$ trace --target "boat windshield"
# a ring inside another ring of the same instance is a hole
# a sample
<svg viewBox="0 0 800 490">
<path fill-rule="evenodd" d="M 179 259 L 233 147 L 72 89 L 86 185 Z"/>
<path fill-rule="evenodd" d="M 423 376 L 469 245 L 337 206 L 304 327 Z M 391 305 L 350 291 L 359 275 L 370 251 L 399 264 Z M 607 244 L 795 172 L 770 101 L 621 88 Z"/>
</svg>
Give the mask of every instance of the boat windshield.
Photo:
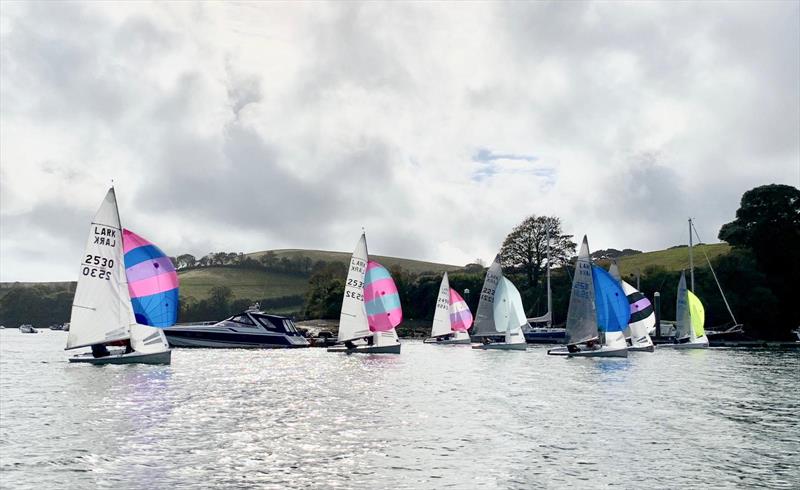
<svg viewBox="0 0 800 490">
<path fill-rule="evenodd" d="M 280 323 L 275 321 L 272 321 L 268 318 L 264 316 L 258 315 L 253 315 L 258 321 L 261 325 L 269 331 L 278 332 L 284 333 L 285 332 Z"/>
<path fill-rule="evenodd" d="M 286 319 L 283 320 L 284 327 L 288 333 L 295 333 L 298 331 L 297 330 L 292 320 Z"/>
</svg>

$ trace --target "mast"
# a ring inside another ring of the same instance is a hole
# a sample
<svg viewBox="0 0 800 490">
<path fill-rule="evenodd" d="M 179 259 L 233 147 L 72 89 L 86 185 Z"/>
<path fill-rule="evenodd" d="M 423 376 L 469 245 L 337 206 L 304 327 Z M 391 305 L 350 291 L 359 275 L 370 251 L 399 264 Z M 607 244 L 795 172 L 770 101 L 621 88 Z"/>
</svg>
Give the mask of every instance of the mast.
<svg viewBox="0 0 800 490">
<path fill-rule="evenodd" d="M 552 325 L 552 302 L 551 279 L 551 270 L 550 247 L 550 243 L 549 226 L 546 231 L 547 247 L 547 270 L 546 274 L 547 280 L 547 313 L 548 315 L 547 326 L 549 329 Z"/>
<path fill-rule="evenodd" d="M 688 221 L 689 225 L 689 257 L 690 279 L 690 289 L 693 293 L 695 288 L 694 283 L 694 276 L 693 253 L 692 226 L 692 220 L 690 217 Z"/>
</svg>

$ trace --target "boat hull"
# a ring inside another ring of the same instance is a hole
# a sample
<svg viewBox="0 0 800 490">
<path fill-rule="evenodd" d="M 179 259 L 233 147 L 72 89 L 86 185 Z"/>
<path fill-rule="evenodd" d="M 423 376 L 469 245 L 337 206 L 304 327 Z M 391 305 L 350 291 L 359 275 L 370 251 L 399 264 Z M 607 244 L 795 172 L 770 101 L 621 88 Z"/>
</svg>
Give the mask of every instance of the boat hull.
<svg viewBox="0 0 800 490">
<path fill-rule="evenodd" d="M 471 342 L 469 338 L 457 339 L 438 340 L 435 338 L 430 338 L 426 339 L 422 342 L 426 344 L 449 345 L 461 345 L 470 344 Z"/>
<path fill-rule="evenodd" d="M 127 354 L 112 354 L 108 356 L 97 358 L 88 353 L 75 356 L 69 358 L 69 362 L 74 363 L 84 363 L 96 365 L 117 364 L 115 365 L 126 364 L 171 364 L 171 350 L 152 353 L 143 353 L 135 352 Z"/>
<path fill-rule="evenodd" d="M 651 352 L 651 353 L 655 351 L 655 345 L 648 345 L 650 346 L 646 346 L 636 347 L 630 346 L 626 349 L 630 352 Z"/>
<path fill-rule="evenodd" d="M 614 348 L 610 349 L 605 347 L 595 350 L 572 352 L 568 351 L 567 347 L 557 347 L 559 348 L 549 349 L 547 353 L 549 355 L 571 357 L 628 357 L 628 348 Z"/>
<path fill-rule="evenodd" d="M 393 345 L 378 346 L 360 345 L 353 349 L 350 349 L 343 345 L 339 345 L 328 348 L 326 352 L 354 354 L 401 354 L 401 344 L 395 344 Z"/>
<path fill-rule="evenodd" d="M 496 342 L 498 343 L 482 344 L 478 344 L 472 345 L 472 349 L 485 350 L 506 350 L 523 351 L 527 349 L 527 343 L 506 343 Z"/>
<path fill-rule="evenodd" d="M 687 349 L 707 349 L 709 346 L 709 344 L 705 342 L 701 343 L 697 343 L 685 342 L 687 343 L 669 344 L 660 344 L 660 348 L 667 348 L 684 350 Z"/>
<path fill-rule="evenodd" d="M 309 347 L 308 341 L 302 337 L 291 337 L 287 335 L 231 332 L 206 329 L 190 329 L 182 327 L 163 329 L 170 347 L 205 348 L 300 348 Z"/>
</svg>

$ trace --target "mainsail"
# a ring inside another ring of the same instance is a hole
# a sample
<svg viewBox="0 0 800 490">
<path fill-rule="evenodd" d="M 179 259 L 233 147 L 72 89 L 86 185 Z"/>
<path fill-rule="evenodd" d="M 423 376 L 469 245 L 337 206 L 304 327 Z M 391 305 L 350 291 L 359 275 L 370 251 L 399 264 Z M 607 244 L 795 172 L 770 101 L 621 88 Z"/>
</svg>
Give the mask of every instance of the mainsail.
<svg viewBox="0 0 800 490">
<path fill-rule="evenodd" d="M 342 304 L 338 334 L 338 341 L 343 342 L 371 335 L 368 323 L 364 302 L 364 281 L 368 259 L 366 237 L 362 234 L 351 258 Z"/>
<path fill-rule="evenodd" d="M 622 332 L 628 325 L 630 317 L 630 307 L 626 296 L 618 281 L 610 274 L 600 267 L 592 264 L 592 278 L 595 295 L 596 314 L 598 329 L 602 332 Z"/>
<path fill-rule="evenodd" d="M 566 344 L 577 344 L 598 337 L 597 320 L 595 314 L 595 296 L 592 275 L 592 270 L 587 238 L 584 236 L 577 260 L 568 310 L 566 326 Z"/>
<path fill-rule="evenodd" d="M 395 284 L 388 270 L 375 261 L 368 261 L 364 284 L 364 301 L 370 332 L 388 332 L 401 323 L 403 317 L 399 294 Z"/>
<path fill-rule="evenodd" d="M 130 338 L 130 325 L 134 323 L 134 318 L 124 272 L 122 234 L 114 189 L 110 188 L 91 224 L 89 237 L 81 262 L 80 273 L 72 306 L 70 326 L 66 349 L 71 349 Z"/>
<path fill-rule="evenodd" d="M 441 282 L 437 298 L 432 325 L 431 337 L 437 337 L 453 333 L 451 327 L 450 304 L 451 292 L 447 273 L 445 272 Z"/>
<path fill-rule="evenodd" d="M 473 322 L 473 317 L 467 304 L 457 291 L 453 289 L 450 289 L 450 303 L 449 307 L 450 323 L 452 331 L 457 332 L 465 332 L 469 329 Z"/>
<path fill-rule="evenodd" d="M 499 254 L 493 262 L 487 271 L 485 279 L 480 295 L 479 303 L 475 317 L 475 331 L 473 335 L 478 336 L 490 336 L 497 335 L 494 318 L 494 303 L 496 290 L 503 277 Z"/>
<path fill-rule="evenodd" d="M 689 305 L 689 292 L 687 288 L 686 281 L 685 272 L 682 271 L 677 291 L 676 312 L 676 338 L 679 339 L 691 337 L 691 315 Z"/>
</svg>

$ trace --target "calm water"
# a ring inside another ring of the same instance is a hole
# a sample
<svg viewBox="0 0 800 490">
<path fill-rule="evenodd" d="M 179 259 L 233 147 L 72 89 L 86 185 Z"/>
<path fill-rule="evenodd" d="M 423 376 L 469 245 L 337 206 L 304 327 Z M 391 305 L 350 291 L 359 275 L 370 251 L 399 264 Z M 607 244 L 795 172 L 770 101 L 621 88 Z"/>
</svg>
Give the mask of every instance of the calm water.
<svg viewBox="0 0 800 490">
<path fill-rule="evenodd" d="M 626 488 L 733 487 L 742 486 L 795 487 L 800 486 L 800 351 L 735 350 L 641 353 L 626 359 L 565 359 L 545 356 L 545 348 L 532 348 L 527 353 L 474 351 L 462 346 L 430 346 L 408 340 L 401 356 L 349 356 L 312 349 L 289 351 L 219 350 L 175 350 L 171 367 L 70 365 L 63 349 L 66 333 L 48 331 L 32 336 L 8 329 L 0 331 L 0 485 L 5 488 L 113 487 L 120 488 L 242 488 L 254 486 L 265 488 L 503 488 L 616 486 Z"/>
</svg>

